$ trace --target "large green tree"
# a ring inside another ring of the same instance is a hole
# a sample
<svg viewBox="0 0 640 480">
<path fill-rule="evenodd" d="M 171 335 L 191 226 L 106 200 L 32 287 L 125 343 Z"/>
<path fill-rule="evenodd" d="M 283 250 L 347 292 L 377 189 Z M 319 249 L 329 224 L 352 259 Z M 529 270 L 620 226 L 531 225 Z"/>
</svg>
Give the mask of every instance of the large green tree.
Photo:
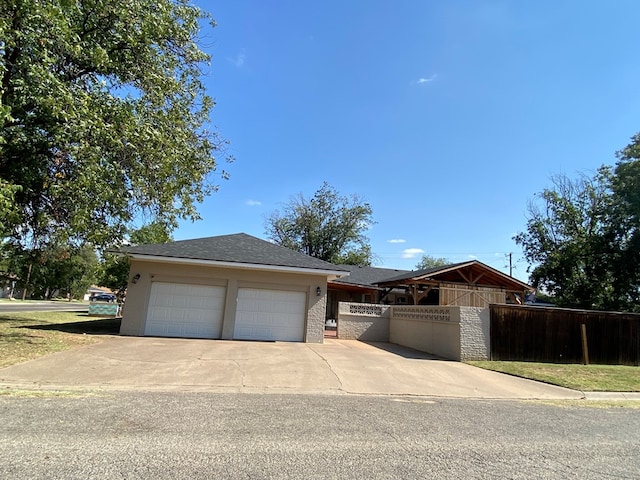
<svg viewBox="0 0 640 480">
<path fill-rule="evenodd" d="M 15 0 L 0 2 L 0 219 L 1 234 L 31 251 L 59 241 L 78 245 L 87 242 L 97 246 L 106 245 L 121 237 L 130 224 L 141 217 L 159 219 L 169 225 L 181 218 L 198 218 L 196 205 L 215 189 L 216 152 L 223 143 L 207 126 L 213 103 L 201 83 L 201 73 L 210 58 L 197 45 L 200 22 L 212 19 L 188 0 Z"/>
<path fill-rule="evenodd" d="M 611 310 L 640 311 L 640 272 L 637 267 L 640 263 L 640 133 L 631 138 L 631 143 L 617 154 L 618 161 L 614 167 L 602 166 L 595 175 L 571 179 L 565 176 L 554 176 L 552 187 L 541 192 L 531 204 L 526 231 L 520 233 L 514 238 L 523 248 L 526 258 L 532 266 L 531 282 L 553 295 L 560 305 Z"/>
<path fill-rule="evenodd" d="M 611 177 L 611 203 L 609 228 L 607 242 L 611 271 L 612 304 L 625 306 L 629 309 L 640 311 L 640 258 L 640 133 L 633 136 L 630 144 L 624 149 L 617 153 L 618 161 Z"/>
<path fill-rule="evenodd" d="M 532 266 L 530 281 L 534 286 L 541 287 L 555 298 L 559 305 L 586 308 L 603 308 L 607 305 L 610 294 L 610 287 L 607 266 L 608 257 L 605 253 L 605 241 L 609 210 L 609 170 L 604 168 L 594 177 L 581 176 L 575 180 L 563 175 L 552 176 L 552 187 L 545 189 L 530 202 L 527 230 L 518 234 L 515 239 L 522 247 L 527 260 Z"/>
<path fill-rule="evenodd" d="M 371 265 L 373 256 L 366 232 L 373 223 L 372 207 L 358 195 L 344 196 L 339 194 L 336 189 L 325 182 L 310 199 L 300 194 L 292 198 L 281 211 L 274 212 L 266 219 L 266 229 L 268 237 L 276 243 L 311 256 L 336 264 Z"/>
</svg>

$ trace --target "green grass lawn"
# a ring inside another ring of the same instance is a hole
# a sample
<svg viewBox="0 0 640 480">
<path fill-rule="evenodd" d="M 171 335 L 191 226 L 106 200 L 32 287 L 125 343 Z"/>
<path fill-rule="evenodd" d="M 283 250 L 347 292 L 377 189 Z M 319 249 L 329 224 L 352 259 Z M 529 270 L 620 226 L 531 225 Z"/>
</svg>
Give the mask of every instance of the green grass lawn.
<svg viewBox="0 0 640 480">
<path fill-rule="evenodd" d="M 582 391 L 640 392 L 640 367 L 615 365 L 554 364 L 547 363 L 492 361 L 468 361 L 469 364 L 482 368 L 496 371 Z"/>
<path fill-rule="evenodd" d="M 55 312 L 8 312 L 0 314 L 0 368 L 30 360 L 51 353 L 68 349 L 77 346 L 96 343 L 100 341 L 100 335 L 111 334 L 118 334 L 120 319 L 91 317 L 81 312 Z"/>
</svg>

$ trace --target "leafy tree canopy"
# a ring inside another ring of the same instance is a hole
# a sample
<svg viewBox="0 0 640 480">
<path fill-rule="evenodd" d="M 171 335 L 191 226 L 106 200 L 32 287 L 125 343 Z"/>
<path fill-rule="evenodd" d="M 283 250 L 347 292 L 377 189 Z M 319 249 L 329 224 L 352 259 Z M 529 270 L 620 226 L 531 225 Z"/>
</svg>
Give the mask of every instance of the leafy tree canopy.
<svg viewBox="0 0 640 480">
<path fill-rule="evenodd" d="M 63 244 L 50 244 L 36 252 L 25 250 L 20 246 L 15 244 L 4 244 L 3 249 L 3 263 L 7 266 L 7 270 L 15 274 L 21 279 L 28 279 L 19 281 L 19 286 L 24 287 L 23 298 L 32 297 L 49 299 L 56 295 L 72 298 L 81 299 L 89 286 L 97 279 L 99 264 L 95 250 L 89 244 L 77 247 Z"/>
<path fill-rule="evenodd" d="M 604 228 L 606 223 L 608 196 L 608 170 L 604 169 L 594 178 L 582 176 L 574 181 L 563 174 L 552 177 L 552 186 L 537 195 L 528 207 L 529 215 L 526 232 L 519 233 L 514 239 L 522 246 L 527 260 L 535 266 L 531 272 L 531 281 L 534 286 L 540 287 L 556 298 L 560 305 L 584 308 L 591 308 L 596 305 L 602 305 L 607 294 L 606 289 L 604 264 L 607 260 L 602 257 Z"/>
<path fill-rule="evenodd" d="M 562 175 L 552 177 L 552 187 L 538 194 L 530 204 L 526 231 L 520 233 L 513 238 L 522 246 L 526 258 L 532 266 L 530 281 L 534 286 L 541 287 L 555 298 L 560 305 L 573 307 L 612 310 L 640 311 L 640 273 L 636 267 L 640 261 L 640 133 L 632 138 L 630 145 L 618 153 L 618 162 L 614 168 L 602 166 L 594 176 L 583 175 L 574 180 Z"/>
<path fill-rule="evenodd" d="M 0 202 L 1 234 L 30 249 L 55 241 L 78 244 L 107 245 L 119 238 L 136 218 L 151 216 L 173 226 L 179 218 L 199 218 L 195 205 L 216 188 L 212 180 L 217 164 L 214 154 L 224 143 L 206 127 L 213 104 L 199 78 L 210 57 L 197 46 L 198 23 L 212 19 L 188 0 L 51 0 L 16 0 L 0 3 Z"/>
<path fill-rule="evenodd" d="M 334 264 L 371 265 L 373 257 L 368 237 L 364 234 L 373 223 L 372 207 L 358 195 L 344 196 L 340 195 L 337 190 L 325 182 L 319 190 L 310 198 L 306 198 L 301 194 L 292 198 L 281 211 L 274 212 L 266 219 L 266 229 L 268 237 L 278 244 Z"/>
<path fill-rule="evenodd" d="M 418 270 L 424 270 L 449 265 L 453 262 L 445 258 L 441 257 L 435 257 L 428 255 L 423 255 L 421 261 L 414 267 Z"/>
<path fill-rule="evenodd" d="M 121 295 L 123 295 L 128 285 L 130 263 L 128 258 L 110 253 L 103 254 L 102 270 L 98 280 L 101 286 L 107 287 Z M 171 234 L 167 225 L 157 221 L 150 223 L 132 231 L 129 236 L 129 243 L 132 245 L 167 243 L 173 241 Z"/>
</svg>

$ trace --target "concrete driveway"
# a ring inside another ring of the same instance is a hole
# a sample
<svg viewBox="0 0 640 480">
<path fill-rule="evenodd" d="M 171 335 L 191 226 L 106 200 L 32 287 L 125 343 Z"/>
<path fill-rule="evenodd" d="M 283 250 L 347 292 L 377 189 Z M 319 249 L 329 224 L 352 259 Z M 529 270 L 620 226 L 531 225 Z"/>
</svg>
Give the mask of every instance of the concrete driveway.
<svg viewBox="0 0 640 480">
<path fill-rule="evenodd" d="M 108 337 L 103 342 L 54 354 L 0 370 L 0 384 L 6 387 L 27 388 L 96 388 L 158 390 L 202 390 L 220 392 L 363 394 L 432 396 L 445 397 L 511 399 L 576 399 L 584 396 L 579 392 L 484 370 L 457 362 L 443 360 L 412 350 L 385 343 L 369 344 L 357 341 L 326 339 L 324 344 L 284 343 L 126 337 Z"/>
</svg>

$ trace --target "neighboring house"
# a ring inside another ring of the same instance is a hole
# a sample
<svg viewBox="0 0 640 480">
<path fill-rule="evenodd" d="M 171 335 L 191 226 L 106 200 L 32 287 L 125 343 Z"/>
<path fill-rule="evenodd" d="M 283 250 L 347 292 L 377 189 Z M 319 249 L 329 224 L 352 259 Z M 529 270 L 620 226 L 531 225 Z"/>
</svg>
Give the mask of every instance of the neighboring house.
<svg viewBox="0 0 640 480">
<path fill-rule="evenodd" d="M 120 333 L 124 335 L 286 341 L 322 342 L 326 307 L 327 281 L 349 273 L 343 268 L 248 235 L 236 234 L 159 244 L 123 248 L 120 252 L 129 256 L 131 263 L 130 276 Z"/>
<path fill-rule="evenodd" d="M 330 281 L 328 285 L 330 303 L 327 313 L 327 318 L 337 318 L 337 301 L 368 303 L 422 305 L 486 307 L 490 304 L 502 304 L 509 303 L 522 304 L 526 294 L 532 287 L 476 260 L 416 271 L 396 271 L 371 267 L 357 267 L 343 266 L 351 271 L 351 276 Z"/>
</svg>

